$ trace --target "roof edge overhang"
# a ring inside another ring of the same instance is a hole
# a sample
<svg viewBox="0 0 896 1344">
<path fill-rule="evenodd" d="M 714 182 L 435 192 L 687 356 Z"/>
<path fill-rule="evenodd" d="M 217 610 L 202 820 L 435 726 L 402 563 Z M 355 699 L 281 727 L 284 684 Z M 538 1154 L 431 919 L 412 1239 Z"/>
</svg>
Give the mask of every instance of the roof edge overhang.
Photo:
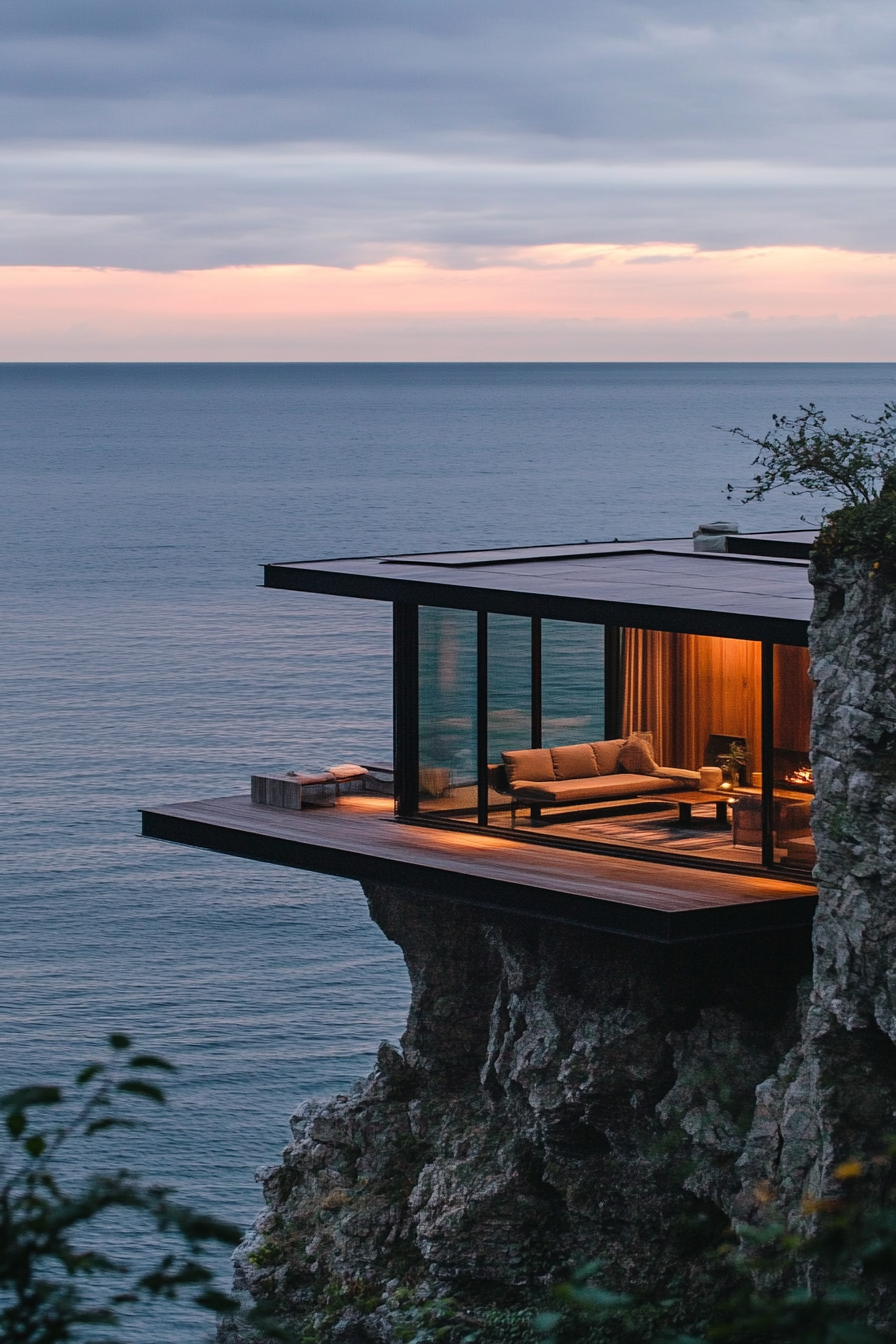
<svg viewBox="0 0 896 1344">
<path fill-rule="evenodd" d="M 808 622 L 803 620 L 555 596 L 467 586 L 463 587 L 397 576 L 373 576 L 306 567 L 294 564 L 265 564 L 264 587 L 370 600 L 374 600 L 572 621 L 801 646 L 808 644 Z"/>
</svg>

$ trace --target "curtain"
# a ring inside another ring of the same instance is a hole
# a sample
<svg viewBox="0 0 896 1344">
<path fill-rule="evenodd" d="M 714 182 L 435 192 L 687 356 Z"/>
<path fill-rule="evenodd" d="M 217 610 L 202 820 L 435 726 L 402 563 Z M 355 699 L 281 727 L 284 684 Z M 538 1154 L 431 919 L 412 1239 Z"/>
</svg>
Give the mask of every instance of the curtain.
<svg viewBox="0 0 896 1344">
<path fill-rule="evenodd" d="M 681 768 L 698 769 L 704 762 L 707 739 L 713 734 L 747 739 L 747 771 L 761 770 L 761 645 L 754 642 L 635 629 L 625 629 L 625 689 L 623 707 L 623 732 L 653 731 L 657 762 Z"/>
</svg>

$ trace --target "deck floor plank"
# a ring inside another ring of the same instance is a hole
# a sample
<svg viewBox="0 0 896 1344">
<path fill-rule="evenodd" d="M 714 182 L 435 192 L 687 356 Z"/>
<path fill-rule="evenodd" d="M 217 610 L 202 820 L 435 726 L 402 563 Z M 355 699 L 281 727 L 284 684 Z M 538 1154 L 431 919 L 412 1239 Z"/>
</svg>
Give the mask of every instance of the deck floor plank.
<svg viewBox="0 0 896 1344">
<path fill-rule="evenodd" d="M 793 927 L 809 923 L 814 905 L 814 887 L 769 876 L 718 872 L 523 843 L 498 835 L 475 835 L 396 822 L 390 801 L 362 796 L 345 798 L 334 808 L 312 808 L 297 812 L 254 804 L 245 796 L 200 800 L 144 810 L 144 834 L 252 858 L 346 876 L 429 885 L 443 894 L 526 911 L 667 941 L 756 928 Z"/>
</svg>

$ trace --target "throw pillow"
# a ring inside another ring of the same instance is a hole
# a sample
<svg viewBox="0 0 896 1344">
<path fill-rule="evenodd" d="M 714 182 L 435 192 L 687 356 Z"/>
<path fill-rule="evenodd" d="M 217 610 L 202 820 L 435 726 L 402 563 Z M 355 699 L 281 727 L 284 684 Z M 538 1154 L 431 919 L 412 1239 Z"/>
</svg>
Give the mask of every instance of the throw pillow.
<svg viewBox="0 0 896 1344">
<path fill-rule="evenodd" d="M 553 764 L 554 775 L 557 780 L 564 780 L 597 777 L 600 773 L 595 761 L 594 754 L 588 743 L 550 748 L 550 752 Z"/>
<path fill-rule="evenodd" d="M 594 755 L 596 764 L 600 775 L 609 775 L 617 772 L 619 768 L 619 752 L 624 743 L 625 739 L 616 739 L 589 743 Z"/>
<path fill-rule="evenodd" d="M 619 756 L 619 765 L 627 773 L 650 775 L 656 772 L 657 765 L 653 752 L 653 737 L 652 732 L 636 732 L 631 734 L 620 749 Z"/>
<path fill-rule="evenodd" d="M 506 752 L 502 752 L 502 759 L 506 769 L 509 783 L 513 784 L 518 781 L 543 782 L 554 780 L 554 774 L 551 753 L 548 749 L 530 749 Z"/>
</svg>

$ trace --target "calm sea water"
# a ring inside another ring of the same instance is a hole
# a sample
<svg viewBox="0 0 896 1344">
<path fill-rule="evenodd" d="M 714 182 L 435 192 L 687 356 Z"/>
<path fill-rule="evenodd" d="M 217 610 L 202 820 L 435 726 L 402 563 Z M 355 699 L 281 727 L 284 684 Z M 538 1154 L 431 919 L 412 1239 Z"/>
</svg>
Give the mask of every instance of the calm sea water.
<svg viewBox="0 0 896 1344">
<path fill-rule="evenodd" d="M 0 793 L 4 812 L 2 958 L 3 1084 L 62 1076 L 116 1027 L 174 1059 L 181 1068 L 169 1114 L 141 1137 L 132 1164 L 168 1177 L 195 1203 L 247 1224 L 260 1206 L 253 1170 L 278 1156 L 296 1102 L 341 1090 L 367 1071 L 378 1042 L 401 1034 L 409 996 L 401 954 L 370 921 L 358 885 L 139 839 L 137 805 L 246 791 L 251 768 L 323 767 L 339 759 L 390 754 L 389 612 L 380 606 L 260 590 L 261 561 L 405 550 L 680 535 L 704 521 L 732 515 L 748 529 L 798 527 L 807 502 L 783 496 L 745 511 L 725 503 L 724 485 L 749 478 L 749 454 L 714 425 L 767 428 L 771 414 L 813 399 L 839 420 L 856 411 L 875 414 L 894 391 L 894 365 L 2 365 L 0 369 L 3 638 L 0 647 Z M 209 1323 L 188 1311 L 170 1310 L 129 1330 L 134 1341 L 205 1340 Z"/>
</svg>

